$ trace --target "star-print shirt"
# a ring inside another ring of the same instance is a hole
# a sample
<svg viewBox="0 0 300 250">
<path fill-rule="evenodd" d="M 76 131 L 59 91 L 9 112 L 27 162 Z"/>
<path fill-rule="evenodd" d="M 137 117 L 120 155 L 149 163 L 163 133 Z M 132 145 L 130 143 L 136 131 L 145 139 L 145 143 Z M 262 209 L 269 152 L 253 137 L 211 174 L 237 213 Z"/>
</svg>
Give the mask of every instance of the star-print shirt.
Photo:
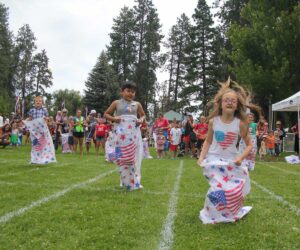
<svg viewBox="0 0 300 250">
<path fill-rule="evenodd" d="M 221 121 L 220 116 L 218 116 L 213 119 L 213 140 L 208 152 L 208 155 L 211 155 L 223 158 L 230 159 L 234 159 L 236 156 L 238 152 L 237 147 L 236 147 L 238 139 L 238 135 L 240 134 L 240 119 L 236 118 L 230 123 L 225 123 Z"/>
</svg>

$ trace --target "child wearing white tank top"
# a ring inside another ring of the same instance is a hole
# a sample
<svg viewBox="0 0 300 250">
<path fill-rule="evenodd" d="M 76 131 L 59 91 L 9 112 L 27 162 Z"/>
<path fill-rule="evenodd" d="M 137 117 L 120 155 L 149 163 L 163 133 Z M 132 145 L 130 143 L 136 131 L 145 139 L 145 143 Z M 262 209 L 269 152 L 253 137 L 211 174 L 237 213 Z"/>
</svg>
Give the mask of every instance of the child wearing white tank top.
<svg viewBox="0 0 300 250">
<path fill-rule="evenodd" d="M 204 207 L 200 212 L 199 218 L 205 224 L 212 224 L 226 222 L 233 222 L 241 218 L 249 212 L 252 208 L 243 206 L 244 199 L 250 191 L 250 181 L 247 167 L 242 164 L 244 159 L 247 157 L 253 146 L 248 135 L 248 128 L 246 111 L 246 107 L 250 108 L 259 109 L 258 107 L 252 104 L 246 104 L 247 93 L 241 86 L 229 79 L 223 85 L 217 94 L 214 99 L 214 109 L 210 116 L 208 132 L 203 148 L 197 163 L 203 167 L 203 172 L 210 185 L 205 201 Z M 238 137 L 240 136 L 244 141 L 246 146 L 244 151 L 239 154 L 237 147 Z"/>
</svg>

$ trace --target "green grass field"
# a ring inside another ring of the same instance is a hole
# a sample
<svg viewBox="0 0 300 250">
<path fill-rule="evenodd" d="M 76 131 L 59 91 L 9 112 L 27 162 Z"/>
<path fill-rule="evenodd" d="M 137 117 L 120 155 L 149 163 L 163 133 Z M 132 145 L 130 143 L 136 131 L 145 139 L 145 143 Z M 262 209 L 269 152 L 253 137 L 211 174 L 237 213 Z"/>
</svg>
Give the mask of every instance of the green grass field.
<svg viewBox="0 0 300 250">
<path fill-rule="evenodd" d="M 255 171 L 251 173 L 252 189 L 244 205 L 252 205 L 253 209 L 244 219 L 232 224 L 203 225 L 197 217 L 203 205 L 208 185 L 194 159 L 185 158 L 178 160 L 144 160 L 142 166 L 142 183 L 145 189 L 132 192 L 125 191 L 119 187 L 119 175 L 115 166 L 105 162 L 103 156 L 97 157 L 92 153 L 81 158 L 77 155 L 64 155 L 57 153 L 58 164 L 40 165 L 30 165 L 30 147 L 26 146 L 17 151 L 10 148 L 0 149 L 0 249 L 170 249 L 300 249 L 300 165 L 289 165 L 283 162 L 258 162 Z"/>
</svg>

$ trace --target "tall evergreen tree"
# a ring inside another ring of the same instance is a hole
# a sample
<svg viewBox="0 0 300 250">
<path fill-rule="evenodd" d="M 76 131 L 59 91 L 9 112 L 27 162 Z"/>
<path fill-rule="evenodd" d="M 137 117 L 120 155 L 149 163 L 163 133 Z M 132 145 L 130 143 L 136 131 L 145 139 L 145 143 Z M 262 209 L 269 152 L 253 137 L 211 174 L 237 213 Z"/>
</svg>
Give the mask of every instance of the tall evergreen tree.
<svg viewBox="0 0 300 250">
<path fill-rule="evenodd" d="M 35 41 L 36 39 L 33 33 L 28 24 L 26 24 L 20 28 L 17 35 L 16 40 L 15 51 L 16 65 L 14 77 L 14 83 L 16 90 L 23 100 L 26 97 L 30 98 L 30 95 L 34 92 L 33 85 L 34 72 L 33 69 L 33 53 L 36 48 Z"/>
<path fill-rule="evenodd" d="M 219 19 L 221 23 L 220 28 L 222 29 L 222 33 L 224 34 L 228 31 L 229 27 L 233 24 L 238 24 L 242 26 L 247 25 L 248 21 L 241 16 L 241 11 L 244 6 L 250 1 L 248 0 L 228 0 L 226 1 L 222 1 L 223 4 L 220 6 L 220 10 L 216 13 L 216 15 Z M 221 2 L 219 1 L 217 0 L 217 2 Z"/>
<path fill-rule="evenodd" d="M 156 83 L 156 70 L 159 66 L 158 61 L 158 54 L 160 50 L 160 43 L 163 37 L 160 30 L 161 26 L 159 20 L 157 12 L 153 5 L 152 0 L 136 0 L 136 4 L 134 7 L 134 13 L 136 25 L 135 26 L 136 39 L 137 53 L 137 61 L 135 65 L 135 77 L 134 79 L 137 84 L 138 88 L 137 94 L 137 98 L 141 103 L 147 112 L 148 106 L 152 101 L 153 103 L 153 96 L 155 81 Z"/>
<path fill-rule="evenodd" d="M 178 96 L 183 86 L 185 85 L 186 81 L 185 79 L 187 71 L 186 64 L 187 59 L 187 55 L 185 52 L 187 46 L 190 42 L 189 36 L 191 28 L 190 20 L 184 13 L 177 19 L 177 23 L 171 29 L 170 34 L 167 41 L 165 45 L 167 49 L 165 56 L 166 60 L 166 69 L 169 73 L 168 87 L 167 104 L 167 109 L 173 109 L 177 110 L 181 108 L 187 103 L 182 97 L 180 101 Z"/>
<path fill-rule="evenodd" d="M 232 75 L 234 78 L 233 72 L 229 70 L 230 66 L 233 66 L 233 63 L 229 56 L 233 49 L 230 39 L 228 39 L 228 31 L 231 25 L 236 24 L 241 26 L 245 26 L 249 24 L 247 20 L 241 16 L 241 11 L 244 6 L 250 1 L 248 0 L 229 0 L 227 1 L 222 1 L 222 5 L 220 6 L 219 11 L 215 14 L 219 19 L 220 23 L 218 26 L 218 32 L 219 42 L 222 42 L 220 58 L 219 58 L 222 62 L 225 76 Z M 221 2 L 220 1 L 215 2 Z"/>
<path fill-rule="evenodd" d="M 127 7 L 122 8 L 119 16 L 113 19 L 113 24 L 112 31 L 109 35 L 111 40 L 109 46 L 107 46 L 107 52 L 108 56 L 111 61 L 114 68 L 117 73 L 119 81 L 124 81 L 133 78 L 134 70 L 134 65 L 136 57 L 135 54 L 135 43 L 134 45 L 135 37 L 134 29 L 135 21 L 133 11 Z"/>
<path fill-rule="evenodd" d="M 35 90 L 35 94 L 38 95 L 44 95 L 45 93 L 45 88 L 50 88 L 53 84 L 52 79 L 52 73 L 49 68 L 49 60 L 48 58 L 45 50 L 42 50 L 41 52 L 34 55 L 33 60 L 33 83 Z"/>
<path fill-rule="evenodd" d="M 13 52 L 13 45 L 12 34 L 9 29 L 8 20 L 8 8 L 6 8 L 4 4 L 0 3 L 0 90 L 1 88 L 0 95 L 0 111 L 7 113 L 11 110 L 13 101 L 14 91 L 14 87 L 12 83 L 12 77 L 14 66 L 13 68 L 14 63 Z"/>
<path fill-rule="evenodd" d="M 103 51 L 97 60 L 96 64 L 92 70 L 89 74 L 87 81 L 85 82 L 86 90 L 84 90 L 85 94 L 84 100 L 84 104 L 88 106 L 91 109 L 95 109 L 102 114 L 103 114 L 112 101 L 118 98 L 119 86 L 116 75 L 110 64 L 109 66 L 106 53 Z"/>
<path fill-rule="evenodd" d="M 195 24 L 192 29 L 190 36 L 191 37 L 189 47 L 188 45 L 187 52 L 189 53 L 189 57 L 187 61 L 188 73 L 186 78 L 189 83 L 183 90 L 181 93 L 182 96 L 188 96 L 188 99 L 194 101 L 201 101 L 201 104 L 199 103 L 195 105 L 191 104 L 190 110 L 193 111 L 199 108 L 203 110 L 204 109 L 214 93 L 210 91 L 216 84 L 215 78 L 213 72 L 214 66 L 212 62 L 213 50 L 213 42 L 215 38 L 216 31 L 213 25 L 213 21 L 210 9 L 205 0 L 199 0 L 193 16 Z"/>
</svg>

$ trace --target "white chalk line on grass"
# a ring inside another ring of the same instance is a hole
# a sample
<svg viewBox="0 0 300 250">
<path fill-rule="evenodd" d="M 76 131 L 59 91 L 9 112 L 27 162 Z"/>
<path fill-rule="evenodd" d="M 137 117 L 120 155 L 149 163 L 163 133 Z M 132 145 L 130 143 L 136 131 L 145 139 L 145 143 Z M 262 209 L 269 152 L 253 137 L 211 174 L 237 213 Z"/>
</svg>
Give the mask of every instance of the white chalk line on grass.
<svg viewBox="0 0 300 250">
<path fill-rule="evenodd" d="M 253 180 L 251 180 L 252 183 L 264 192 L 268 194 L 274 199 L 288 206 L 292 211 L 296 213 L 297 216 L 300 216 L 300 208 L 293 204 L 292 204 L 284 199 L 283 197 L 276 194 L 272 191 L 266 188 L 255 181 Z"/>
<path fill-rule="evenodd" d="M 177 198 L 178 200 L 177 193 L 179 189 L 180 181 L 182 175 L 183 169 L 183 162 L 181 159 L 180 164 L 178 170 L 176 179 L 175 181 L 173 190 L 169 201 L 169 205 L 168 214 L 167 216 L 163 227 L 161 233 L 162 238 L 161 239 L 158 248 L 159 250 L 164 249 L 171 249 L 173 242 L 173 237 L 174 239 L 173 232 L 173 227 L 174 221 L 176 214 Z"/>
<path fill-rule="evenodd" d="M 43 204 L 56 199 L 75 189 L 80 188 L 84 186 L 95 182 L 111 174 L 116 171 L 118 170 L 116 169 L 106 172 L 101 174 L 95 177 L 83 182 L 72 185 L 71 186 L 53 194 L 49 196 L 43 198 L 39 200 L 33 202 L 27 206 L 24 207 L 14 211 L 7 213 L 4 215 L 0 217 L 0 224 L 6 223 L 7 222 L 13 218 L 17 216 L 19 216 L 32 209 Z"/>
<path fill-rule="evenodd" d="M 275 169 L 288 174 L 292 174 L 298 176 L 300 176 L 300 172 L 296 172 L 292 171 L 279 168 L 265 163 L 261 163 L 261 165 L 263 165 L 269 167 L 273 169 Z"/>
<path fill-rule="evenodd" d="M 31 172 L 36 171 L 49 169 L 54 168 L 62 167 L 70 165 L 72 165 L 72 163 L 61 163 L 63 164 L 49 166 L 47 167 L 38 167 L 33 169 L 29 169 L 25 171 L 13 172 L 5 174 L 0 175 L 0 177 L 15 176 L 29 172 Z"/>
</svg>

